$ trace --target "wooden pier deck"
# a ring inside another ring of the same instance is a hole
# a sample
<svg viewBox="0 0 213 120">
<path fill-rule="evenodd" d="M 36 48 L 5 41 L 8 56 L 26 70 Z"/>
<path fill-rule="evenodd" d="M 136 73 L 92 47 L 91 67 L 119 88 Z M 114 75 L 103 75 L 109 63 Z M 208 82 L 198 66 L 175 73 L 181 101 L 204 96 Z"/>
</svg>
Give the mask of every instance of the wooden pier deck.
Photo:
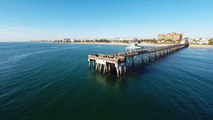
<svg viewBox="0 0 213 120">
<path fill-rule="evenodd" d="M 94 69 L 98 72 L 105 74 L 112 72 L 116 72 L 118 77 L 127 72 L 127 68 L 130 67 L 135 67 L 135 65 L 138 65 L 151 62 L 151 60 L 156 60 L 171 53 L 181 49 L 189 46 L 189 44 L 176 44 L 174 45 L 173 45 L 161 47 L 146 49 L 140 51 L 134 52 L 123 52 L 115 54 L 92 54 L 88 55 L 88 57 L 89 67 Z"/>
</svg>

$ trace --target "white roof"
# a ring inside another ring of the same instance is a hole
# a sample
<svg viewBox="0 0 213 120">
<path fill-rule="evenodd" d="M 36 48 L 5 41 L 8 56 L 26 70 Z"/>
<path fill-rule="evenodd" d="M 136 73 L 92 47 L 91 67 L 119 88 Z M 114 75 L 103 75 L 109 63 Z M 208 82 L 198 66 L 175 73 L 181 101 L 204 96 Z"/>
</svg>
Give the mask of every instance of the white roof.
<svg viewBox="0 0 213 120">
<path fill-rule="evenodd" d="M 128 49 L 142 49 L 142 47 L 140 47 L 135 44 L 132 45 L 125 48 Z"/>
</svg>

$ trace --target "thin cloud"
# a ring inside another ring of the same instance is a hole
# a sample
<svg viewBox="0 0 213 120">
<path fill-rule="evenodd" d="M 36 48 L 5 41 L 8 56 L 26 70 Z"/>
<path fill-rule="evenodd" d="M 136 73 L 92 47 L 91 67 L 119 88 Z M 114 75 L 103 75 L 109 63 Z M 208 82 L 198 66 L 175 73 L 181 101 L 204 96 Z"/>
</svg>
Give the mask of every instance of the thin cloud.
<svg viewBox="0 0 213 120">
<path fill-rule="evenodd" d="M 0 30 L 0 35 L 11 35 L 11 32 L 1 31 Z"/>
<path fill-rule="evenodd" d="M 12 27 L 8 27 L 8 29 L 13 30 L 25 30 L 27 29 L 23 27 L 19 27 L 16 26 Z"/>
</svg>

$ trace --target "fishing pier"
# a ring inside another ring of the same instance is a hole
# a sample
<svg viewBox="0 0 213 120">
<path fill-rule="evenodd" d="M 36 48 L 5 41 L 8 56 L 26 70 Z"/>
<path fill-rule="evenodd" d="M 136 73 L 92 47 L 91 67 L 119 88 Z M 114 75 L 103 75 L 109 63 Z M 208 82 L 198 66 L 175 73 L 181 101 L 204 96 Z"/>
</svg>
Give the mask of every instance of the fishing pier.
<svg viewBox="0 0 213 120">
<path fill-rule="evenodd" d="M 116 72 L 116 73 L 118 77 L 121 76 L 126 73 L 128 68 L 133 68 L 137 65 L 141 65 L 146 64 L 159 59 L 160 58 L 170 54 L 174 52 L 189 46 L 189 44 L 177 44 L 173 45 L 167 46 L 153 48 L 147 49 L 140 49 L 140 47 L 134 47 L 129 47 L 127 52 L 123 52 L 115 54 L 92 54 L 88 55 L 89 68 L 92 68 L 96 70 L 97 72 L 105 74 Z"/>
</svg>

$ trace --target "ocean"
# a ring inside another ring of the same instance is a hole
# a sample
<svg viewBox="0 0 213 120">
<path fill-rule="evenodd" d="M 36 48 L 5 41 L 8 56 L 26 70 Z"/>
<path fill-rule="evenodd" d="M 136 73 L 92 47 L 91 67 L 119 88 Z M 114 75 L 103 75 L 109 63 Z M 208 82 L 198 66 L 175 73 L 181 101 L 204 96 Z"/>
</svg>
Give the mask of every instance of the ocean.
<svg viewBox="0 0 213 120">
<path fill-rule="evenodd" d="M 187 48 L 180 50 L 149 64 L 142 66 L 138 69 L 129 71 L 125 76 L 119 78 L 114 75 L 108 76 L 96 73 L 88 68 L 87 55 L 93 53 L 115 53 L 125 51 L 125 46 L 109 45 L 87 45 L 51 43 L 18 42 L 16 43 L 0 43 L 0 120 L 143 120 L 213 120 L 213 49 L 209 49 Z"/>
</svg>

